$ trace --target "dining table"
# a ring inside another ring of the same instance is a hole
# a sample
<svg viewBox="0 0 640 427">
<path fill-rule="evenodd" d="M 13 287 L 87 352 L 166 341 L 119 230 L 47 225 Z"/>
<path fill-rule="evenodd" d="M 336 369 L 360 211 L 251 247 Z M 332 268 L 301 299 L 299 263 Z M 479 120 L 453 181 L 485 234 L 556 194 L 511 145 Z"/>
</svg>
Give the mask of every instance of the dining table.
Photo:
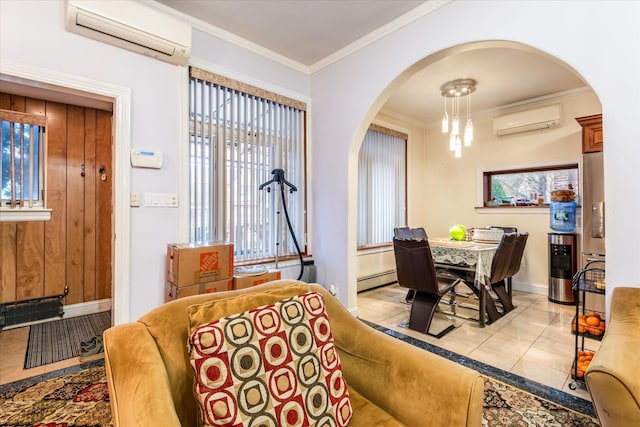
<svg viewBox="0 0 640 427">
<path fill-rule="evenodd" d="M 491 285 L 489 278 L 491 275 L 491 269 L 494 256 L 499 246 L 499 242 L 495 241 L 455 240 L 448 237 L 437 237 L 433 238 L 428 238 L 435 266 L 452 270 L 458 270 L 470 273 L 473 278 L 473 284 L 479 292 L 479 317 L 478 321 L 479 327 L 485 327 L 486 298 L 491 296 L 489 293 Z"/>
</svg>

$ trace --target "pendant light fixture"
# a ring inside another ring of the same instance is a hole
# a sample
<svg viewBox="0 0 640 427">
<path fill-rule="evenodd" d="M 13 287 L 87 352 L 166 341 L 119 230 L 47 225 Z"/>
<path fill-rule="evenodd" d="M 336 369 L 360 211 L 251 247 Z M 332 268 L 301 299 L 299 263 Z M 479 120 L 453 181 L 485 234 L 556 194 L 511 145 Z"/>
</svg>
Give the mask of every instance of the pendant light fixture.
<svg viewBox="0 0 640 427">
<path fill-rule="evenodd" d="M 462 140 L 460 136 L 460 97 L 466 96 L 467 105 L 466 108 L 466 122 L 463 135 L 464 141 L 464 146 L 470 146 L 473 139 L 473 123 L 470 114 L 470 94 L 474 92 L 476 87 L 476 81 L 472 79 L 457 79 L 443 84 L 440 88 L 444 101 L 444 111 L 442 119 L 442 133 L 449 133 L 449 146 L 451 151 L 454 151 L 456 159 L 461 157 Z M 449 116 L 447 109 L 447 98 L 451 98 L 451 116 Z M 449 128 L 449 120 L 452 124 Z"/>
</svg>

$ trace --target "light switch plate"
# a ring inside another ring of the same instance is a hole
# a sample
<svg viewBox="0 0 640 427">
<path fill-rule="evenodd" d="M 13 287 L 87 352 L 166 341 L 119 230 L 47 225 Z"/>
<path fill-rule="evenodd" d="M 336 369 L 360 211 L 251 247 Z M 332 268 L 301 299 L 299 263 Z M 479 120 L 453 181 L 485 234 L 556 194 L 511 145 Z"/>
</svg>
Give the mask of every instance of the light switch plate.
<svg viewBox="0 0 640 427">
<path fill-rule="evenodd" d="M 138 193 L 131 193 L 130 196 L 130 206 L 133 207 L 140 207 L 141 205 L 141 195 Z"/>
<path fill-rule="evenodd" d="M 173 193 L 144 193 L 144 207 L 178 207 L 178 198 L 177 194 Z"/>
</svg>

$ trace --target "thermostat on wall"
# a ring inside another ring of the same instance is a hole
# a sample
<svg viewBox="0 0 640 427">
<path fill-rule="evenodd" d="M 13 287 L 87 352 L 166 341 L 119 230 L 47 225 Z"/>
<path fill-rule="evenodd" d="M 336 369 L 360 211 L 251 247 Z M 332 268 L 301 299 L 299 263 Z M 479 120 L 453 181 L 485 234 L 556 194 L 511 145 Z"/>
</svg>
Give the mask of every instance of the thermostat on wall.
<svg viewBox="0 0 640 427">
<path fill-rule="evenodd" d="M 148 150 L 143 150 L 133 149 L 131 152 L 131 162 L 132 166 L 136 167 L 149 168 L 156 168 L 158 169 L 162 167 L 163 160 L 162 155 L 160 152 Z"/>
</svg>

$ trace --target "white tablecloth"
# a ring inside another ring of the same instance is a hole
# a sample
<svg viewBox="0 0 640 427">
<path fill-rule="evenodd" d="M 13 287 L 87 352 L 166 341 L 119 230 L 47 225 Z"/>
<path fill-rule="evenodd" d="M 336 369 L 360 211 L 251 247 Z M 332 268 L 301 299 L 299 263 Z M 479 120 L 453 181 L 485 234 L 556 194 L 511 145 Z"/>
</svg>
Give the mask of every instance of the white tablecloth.
<svg viewBox="0 0 640 427">
<path fill-rule="evenodd" d="M 429 243 L 435 264 L 445 264 L 473 269 L 475 270 L 475 282 L 488 286 L 491 284 L 487 282 L 491 274 L 491 269 L 492 261 L 498 247 L 498 243 L 486 243 L 470 241 L 457 241 L 447 238 L 430 238 Z"/>
</svg>

